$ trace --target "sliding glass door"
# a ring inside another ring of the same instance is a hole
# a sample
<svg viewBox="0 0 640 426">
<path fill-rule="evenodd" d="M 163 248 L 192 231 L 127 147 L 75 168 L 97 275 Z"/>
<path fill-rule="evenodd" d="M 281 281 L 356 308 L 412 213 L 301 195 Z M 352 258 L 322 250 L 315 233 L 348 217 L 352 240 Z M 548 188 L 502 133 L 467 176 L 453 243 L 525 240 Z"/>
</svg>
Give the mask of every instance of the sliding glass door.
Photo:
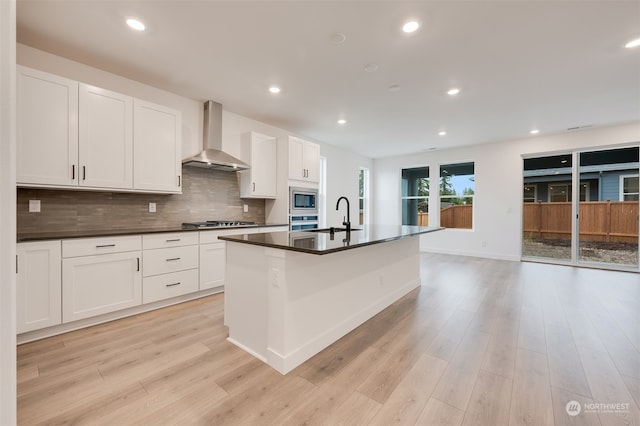
<svg viewBox="0 0 640 426">
<path fill-rule="evenodd" d="M 639 185 L 638 174 L 638 147 L 617 149 L 585 152 L 579 154 L 581 190 L 586 192 L 587 196 L 580 199 L 578 220 L 579 226 L 578 249 L 578 261 L 582 263 L 608 264 L 638 266 L 638 189 Z"/>
<path fill-rule="evenodd" d="M 561 261 L 569 261 L 573 258 L 571 254 L 572 226 L 572 193 L 573 189 L 572 168 L 572 154 L 558 155 L 524 159 L 523 216 L 523 240 L 522 253 L 523 257 L 543 258 Z"/>
<path fill-rule="evenodd" d="M 523 185 L 523 235 L 522 254 L 523 258 L 539 259 L 554 262 L 625 268 L 638 268 L 639 188 L 639 150 L 636 146 L 614 149 L 577 152 L 528 158 L 524 158 Z"/>
</svg>

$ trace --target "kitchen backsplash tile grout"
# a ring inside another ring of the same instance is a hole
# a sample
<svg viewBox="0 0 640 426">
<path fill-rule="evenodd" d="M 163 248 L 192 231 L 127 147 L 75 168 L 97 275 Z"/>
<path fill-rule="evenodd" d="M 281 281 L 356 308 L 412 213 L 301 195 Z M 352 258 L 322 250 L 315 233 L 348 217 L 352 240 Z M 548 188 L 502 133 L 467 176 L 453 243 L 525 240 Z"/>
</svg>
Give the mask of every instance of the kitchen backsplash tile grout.
<svg viewBox="0 0 640 426">
<path fill-rule="evenodd" d="M 183 222 L 223 219 L 252 221 L 260 223 L 265 222 L 265 201 L 260 199 L 240 199 L 239 174 L 222 171 L 183 167 L 183 194 L 151 194 L 21 188 L 17 189 L 17 233 L 52 231 L 74 231 L 116 229 L 133 229 L 178 226 Z M 29 200 L 41 200 L 41 213 L 28 213 Z M 148 206 L 150 202 L 156 203 L 157 213 L 148 213 Z M 249 213 L 243 213 L 243 204 L 249 205 Z"/>
</svg>

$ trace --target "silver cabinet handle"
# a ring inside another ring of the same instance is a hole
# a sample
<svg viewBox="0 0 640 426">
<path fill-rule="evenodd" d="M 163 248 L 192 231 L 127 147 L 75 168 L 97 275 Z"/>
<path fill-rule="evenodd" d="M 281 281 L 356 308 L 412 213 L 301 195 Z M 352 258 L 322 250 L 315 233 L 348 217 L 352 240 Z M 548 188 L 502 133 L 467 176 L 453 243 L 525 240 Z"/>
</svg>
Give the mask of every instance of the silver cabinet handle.
<svg viewBox="0 0 640 426">
<path fill-rule="evenodd" d="M 72 165 L 72 180 L 75 180 L 75 165 L 76 164 Z"/>
<path fill-rule="evenodd" d="M 86 166 L 83 166 L 83 178 L 81 179 L 86 180 Z"/>
<path fill-rule="evenodd" d="M 182 259 L 179 257 L 175 258 L 172 258 L 166 259 L 167 262 L 172 261 L 176 261 Z"/>
<path fill-rule="evenodd" d="M 176 282 L 178 283 L 166 284 L 166 287 L 171 287 L 176 286 L 181 284 L 181 282 Z"/>
<path fill-rule="evenodd" d="M 113 247 L 117 246 L 114 244 L 106 244 L 104 245 L 96 245 L 96 248 L 101 248 Z"/>
<path fill-rule="evenodd" d="M 140 271 L 140 259 L 138 256 L 137 261 L 137 271 Z"/>
<path fill-rule="evenodd" d="M 253 187 L 252 191 L 255 192 L 255 182 L 253 182 Z"/>
<path fill-rule="evenodd" d="M 179 238 L 177 239 L 167 239 L 166 241 L 167 243 L 172 242 L 178 242 L 182 239 Z"/>
<path fill-rule="evenodd" d="M 178 175 L 178 187 L 181 187 L 181 177 L 182 176 Z"/>
</svg>

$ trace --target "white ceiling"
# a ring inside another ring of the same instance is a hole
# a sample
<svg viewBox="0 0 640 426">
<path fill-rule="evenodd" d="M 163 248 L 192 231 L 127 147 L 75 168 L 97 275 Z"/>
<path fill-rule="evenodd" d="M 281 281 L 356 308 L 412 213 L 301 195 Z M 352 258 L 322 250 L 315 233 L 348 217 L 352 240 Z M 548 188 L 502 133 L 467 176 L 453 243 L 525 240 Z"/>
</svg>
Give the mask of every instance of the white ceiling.
<svg viewBox="0 0 640 426">
<path fill-rule="evenodd" d="M 227 110 L 374 158 L 418 151 L 530 137 L 529 130 L 539 127 L 541 136 L 579 126 L 600 126 L 640 120 L 640 48 L 624 49 L 625 42 L 640 37 L 640 1 L 329 1 L 271 1 L 157 0 L 153 1 L 83 0 L 17 0 L 17 41 L 194 99 L 219 101 Z M 401 24 L 409 18 L 421 20 L 422 27 L 411 36 L 400 33 Z M 124 19 L 133 16 L 145 22 L 148 31 L 137 33 L 125 26 Z M 445 92 L 454 85 L 462 90 L 456 98 L 449 97 Z M 282 93 L 272 96 L 267 90 L 272 83 L 282 87 Z M 331 40 L 336 31 L 347 36 L 340 45 Z M 377 72 L 367 73 L 363 68 L 372 62 L 378 65 Z M 342 127 L 335 122 L 341 117 L 349 121 Z M 389 91 L 391 85 L 400 85 L 399 91 Z M 437 136 L 440 130 L 447 130 L 447 136 Z"/>
</svg>

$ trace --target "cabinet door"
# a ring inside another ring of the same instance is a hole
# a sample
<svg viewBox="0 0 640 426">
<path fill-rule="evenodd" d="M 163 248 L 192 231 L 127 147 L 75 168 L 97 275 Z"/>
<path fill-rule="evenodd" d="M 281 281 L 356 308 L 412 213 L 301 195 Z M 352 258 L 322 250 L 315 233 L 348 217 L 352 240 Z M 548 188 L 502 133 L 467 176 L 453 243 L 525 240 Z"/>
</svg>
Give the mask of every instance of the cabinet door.
<svg viewBox="0 0 640 426">
<path fill-rule="evenodd" d="M 22 333 L 50 326 L 61 324 L 61 241 L 54 241 L 27 243 L 21 243 L 17 245 L 18 269 L 16 285 L 17 305 L 17 332 Z"/>
<path fill-rule="evenodd" d="M 134 189 L 175 193 L 181 193 L 181 113 L 175 110 L 136 99 L 134 105 Z"/>
<path fill-rule="evenodd" d="M 141 304 L 142 300 L 140 262 L 141 252 L 127 252 L 84 257 L 68 258 L 63 260 L 62 282 L 63 322 L 68 322 L 106 313 Z"/>
<path fill-rule="evenodd" d="M 277 140 L 274 138 L 269 139 L 263 138 L 258 138 L 252 142 L 252 167 L 253 181 L 255 184 L 254 195 L 265 197 L 276 197 L 277 185 L 277 170 L 276 166 L 277 158 Z"/>
<path fill-rule="evenodd" d="M 312 143 L 307 143 L 304 147 L 304 164 L 306 171 L 306 180 L 313 182 L 319 182 L 320 154 L 319 145 Z"/>
<path fill-rule="evenodd" d="M 242 146 L 243 159 L 247 160 L 251 165 L 251 169 L 240 172 L 241 186 L 241 198 L 275 198 L 277 194 L 277 139 L 273 137 L 259 134 L 254 132 L 250 132 L 243 135 Z"/>
<path fill-rule="evenodd" d="M 305 180 L 306 172 L 304 165 L 304 141 L 294 138 L 289 138 L 289 179 Z"/>
<path fill-rule="evenodd" d="M 133 121 L 132 98 L 121 94 L 84 84 L 80 84 L 79 91 L 79 142 L 80 186 L 107 188 L 132 189 L 133 185 Z"/>
<path fill-rule="evenodd" d="M 78 167 L 78 134 L 77 130 L 78 118 L 78 83 L 74 81 L 32 69 L 17 66 L 17 174 L 16 179 L 18 184 L 63 185 L 77 185 Z"/>
<path fill-rule="evenodd" d="M 200 278 L 199 289 L 202 290 L 216 287 L 224 285 L 226 256 L 226 251 L 225 242 L 221 241 L 220 242 L 200 245 L 200 268 L 199 272 Z"/>
</svg>

